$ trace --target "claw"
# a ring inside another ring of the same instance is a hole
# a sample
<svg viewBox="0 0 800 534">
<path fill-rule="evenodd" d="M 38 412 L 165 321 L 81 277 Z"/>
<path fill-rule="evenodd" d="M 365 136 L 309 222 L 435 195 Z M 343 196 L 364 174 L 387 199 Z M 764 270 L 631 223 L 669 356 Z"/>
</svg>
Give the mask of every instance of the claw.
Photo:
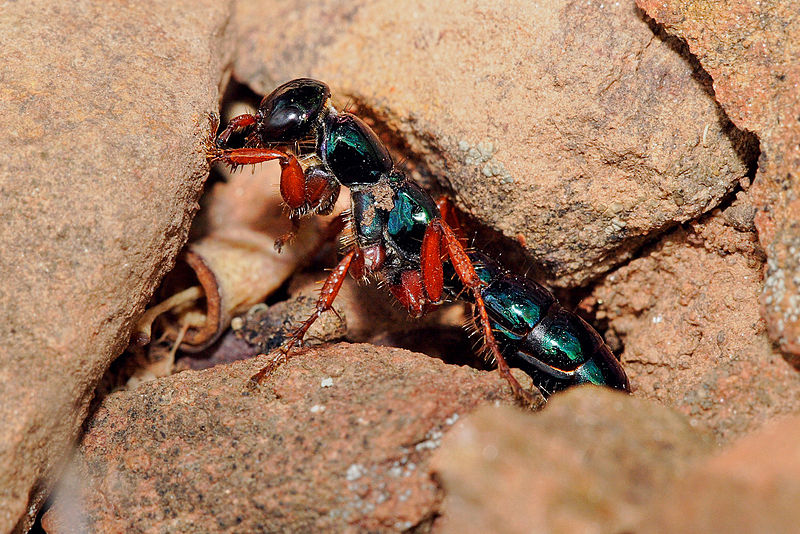
<svg viewBox="0 0 800 534">
<path fill-rule="evenodd" d="M 213 112 L 209 112 L 207 116 L 209 124 L 209 129 L 208 134 L 204 142 L 204 146 L 206 154 L 206 158 L 209 163 L 211 163 L 220 159 L 222 153 L 221 149 L 218 145 L 217 134 L 220 122 L 219 116 Z"/>
<path fill-rule="evenodd" d="M 525 408 L 533 408 L 538 405 L 537 398 L 532 395 L 531 392 L 523 388 L 516 388 L 512 387 L 514 395 L 516 399 L 521 406 Z"/>
<path fill-rule="evenodd" d="M 279 253 L 281 252 L 284 245 L 289 244 L 294 240 L 296 236 L 296 232 L 289 232 L 282 235 L 275 240 L 273 246 L 275 251 Z"/>
<path fill-rule="evenodd" d="M 250 381 L 256 385 L 260 385 L 264 378 L 269 378 L 274 373 L 277 368 L 288 360 L 287 356 L 288 350 L 284 350 L 283 347 L 279 349 L 279 354 L 272 358 L 272 360 L 255 374 L 250 377 Z M 262 354 L 258 356 L 266 356 L 268 355 Z"/>
</svg>

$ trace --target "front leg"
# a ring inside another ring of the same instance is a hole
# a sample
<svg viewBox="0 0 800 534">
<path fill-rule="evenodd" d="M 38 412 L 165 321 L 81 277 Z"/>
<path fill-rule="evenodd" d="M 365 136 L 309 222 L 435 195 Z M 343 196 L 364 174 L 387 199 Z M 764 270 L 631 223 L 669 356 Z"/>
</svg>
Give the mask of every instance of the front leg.
<svg viewBox="0 0 800 534">
<path fill-rule="evenodd" d="M 257 123 L 258 119 L 257 117 L 251 114 L 244 114 L 233 118 L 228 124 L 223 132 L 217 137 L 215 145 L 219 148 L 225 148 L 232 134 L 239 130 L 250 129 Z"/>
<path fill-rule="evenodd" d="M 251 148 L 221 149 L 214 146 L 207 146 L 207 158 L 210 163 L 219 161 L 235 169 L 239 166 L 256 164 L 274 160 L 278 160 L 281 167 L 281 195 L 292 210 L 296 210 L 306 204 L 305 178 L 303 169 L 295 156 L 279 150 L 267 148 Z"/>
<path fill-rule="evenodd" d="M 290 217 L 293 227 L 290 232 L 279 237 L 275 242 L 275 249 L 280 252 L 281 248 L 287 243 L 293 240 L 299 227 L 300 218 L 305 215 L 314 213 L 324 215 L 331 214 L 340 192 L 340 186 L 336 178 L 321 166 L 308 167 L 299 175 L 295 172 L 286 172 L 281 174 L 280 189 L 282 197 L 291 211 Z M 341 230 L 336 231 L 337 235 Z"/>
<path fill-rule="evenodd" d="M 302 176 L 302 168 L 294 155 L 279 150 L 267 148 L 238 148 L 234 149 L 212 148 L 207 149 L 207 158 L 210 163 L 219 161 L 229 166 L 233 169 L 239 166 L 246 165 L 253 165 L 273 160 L 277 160 L 280 162 L 282 169 L 290 167 L 297 170 Z"/>
</svg>

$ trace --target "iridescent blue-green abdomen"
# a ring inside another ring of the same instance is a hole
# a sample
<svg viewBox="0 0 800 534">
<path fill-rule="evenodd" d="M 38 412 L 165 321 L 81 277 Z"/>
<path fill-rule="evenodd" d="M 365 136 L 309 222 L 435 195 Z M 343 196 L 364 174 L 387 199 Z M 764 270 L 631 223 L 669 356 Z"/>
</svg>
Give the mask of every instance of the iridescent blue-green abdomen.
<svg viewBox="0 0 800 534">
<path fill-rule="evenodd" d="M 591 383 L 629 391 L 629 382 L 619 362 L 597 332 L 578 316 L 560 306 L 551 293 L 541 285 L 507 271 L 482 252 L 469 252 L 478 276 L 488 285 L 482 287 L 481 294 L 497 340 L 509 365 L 520 368 L 532 377 L 535 383 L 545 396 L 573 385 Z M 452 279 L 448 290 L 470 301 L 469 293 L 463 291 L 457 279 Z"/>
</svg>

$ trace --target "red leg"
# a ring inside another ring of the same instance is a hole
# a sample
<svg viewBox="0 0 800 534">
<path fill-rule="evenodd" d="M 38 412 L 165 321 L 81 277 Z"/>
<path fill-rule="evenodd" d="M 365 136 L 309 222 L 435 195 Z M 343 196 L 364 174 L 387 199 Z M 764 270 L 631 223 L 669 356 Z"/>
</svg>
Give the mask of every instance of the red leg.
<svg viewBox="0 0 800 534">
<path fill-rule="evenodd" d="M 460 221 L 458 216 L 458 212 L 452 202 L 448 197 L 442 196 L 437 199 L 436 204 L 440 212 L 443 221 L 451 228 L 458 238 L 460 242 L 466 246 L 467 240 L 463 232 Z"/>
<path fill-rule="evenodd" d="M 303 215 L 309 212 L 326 214 L 331 212 L 340 192 L 340 186 L 335 177 L 318 167 L 312 167 L 302 170 L 298 162 L 296 167 L 287 168 L 282 172 L 280 188 L 281 193 L 288 206 L 299 215 Z"/>
<path fill-rule="evenodd" d="M 443 220 L 433 220 L 430 225 L 438 227 L 442 235 L 442 241 L 455 271 L 464 285 L 472 291 L 476 308 L 478 312 L 485 342 L 496 359 L 498 371 L 509 383 L 516 397 L 529 405 L 533 405 L 534 399 L 530 392 L 526 391 L 513 376 L 507 363 L 501 353 L 492 331 L 491 325 L 480 290 L 483 283 L 478 276 L 463 246 L 455 234 Z"/>
<path fill-rule="evenodd" d="M 209 162 L 221 161 L 233 168 L 242 165 L 252 165 L 277 159 L 281 166 L 281 194 L 291 209 L 299 209 L 306 201 L 304 172 L 294 155 L 277 150 L 265 148 L 253 148 L 221 149 L 209 147 L 207 155 Z"/>
<path fill-rule="evenodd" d="M 422 287 L 422 278 L 419 271 L 403 271 L 400 275 L 400 283 L 396 285 L 390 285 L 389 289 L 397 300 L 408 310 L 408 314 L 412 317 L 422 317 L 428 310 L 424 290 Z"/>
<path fill-rule="evenodd" d="M 226 146 L 229 139 L 232 134 L 237 131 L 252 126 L 257 122 L 257 118 L 253 115 L 249 114 L 244 114 L 233 118 L 228 124 L 225 129 L 217 138 L 216 145 L 221 148 Z"/>
<path fill-rule="evenodd" d="M 280 183 L 280 191 L 282 197 L 291 210 L 297 210 L 306 204 L 306 179 L 303 171 L 296 159 L 293 156 L 292 159 L 296 165 L 291 167 L 285 167 L 282 164 L 282 171 Z"/>
<path fill-rule="evenodd" d="M 281 235 L 275 240 L 273 246 L 276 251 L 280 253 L 284 245 L 291 243 L 294 239 L 300 227 L 300 220 L 299 216 L 294 215 L 290 215 L 289 219 L 292 225 L 292 229 L 286 233 Z"/>
<path fill-rule="evenodd" d="M 440 228 L 435 225 L 429 225 L 424 235 L 420 253 L 420 270 L 426 295 L 431 302 L 439 302 L 441 298 L 443 287 L 443 271 L 441 253 L 441 246 L 442 232 Z"/>
<path fill-rule="evenodd" d="M 284 165 L 288 165 L 292 159 L 296 161 L 293 155 L 278 150 L 266 148 L 239 148 L 235 149 L 217 149 L 210 152 L 208 155 L 210 162 L 219 161 L 231 166 L 248 165 L 254 165 L 260 163 L 277 159 Z M 298 162 L 297 167 L 302 171 Z"/>
<path fill-rule="evenodd" d="M 400 283 L 396 285 L 389 285 L 390 290 L 394 296 L 408 311 L 412 317 L 420 317 L 428 310 L 426 306 L 427 303 L 424 291 L 420 272 L 416 270 L 410 270 L 401 272 L 400 279 Z"/>
<path fill-rule="evenodd" d="M 272 373 L 279 366 L 288 360 L 290 351 L 297 343 L 301 343 L 307 331 L 322 314 L 331 308 L 346 276 L 357 250 L 354 249 L 347 253 L 326 279 L 323 285 L 315 310 L 309 318 L 293 332 L 290 338 L 279 350 L 275 358 L 250 379 L 258 383 L 266 376 Z"/>
<path fill-rule="evenodd" d="M 366 278 L 371 274 L 378 272 L 384 264 L 386 257 L 385 248 L 380 244 L 376 244 L 367 246 L 361 249 L 359 255 L 354 259 L 353 266 L 350 272 L 356 280 L 362 280 Z"/>
<path fill-rule="evenodd" d="M 320 172 L 318 167 L 308 168 L 305 174 L 305 196 L 306 206 L 309 211 L 323 215 L 329 214 L 333 211 L 336 200 L 340 192 L 340 186 L 335 177 L 326 172 Z"/>
</svg>

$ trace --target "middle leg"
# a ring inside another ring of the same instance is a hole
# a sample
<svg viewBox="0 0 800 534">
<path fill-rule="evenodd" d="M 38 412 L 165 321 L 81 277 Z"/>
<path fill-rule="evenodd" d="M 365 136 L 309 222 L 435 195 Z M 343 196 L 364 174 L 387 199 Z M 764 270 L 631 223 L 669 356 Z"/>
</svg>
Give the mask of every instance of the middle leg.
<svg viewBox="0 0 800 534">
<path fill-rule="evenodd" d="M 263 378 L 271 374 L 282 364 L 288 360 L 290 351 L 296 344 L 301 343 L 308 330 L 324 312 L 331 309 L 334 301 L 342 285 L 353 260 L 358 252 L 356 248 L 348 252 L 328 276 L 323 285 L 315 310 L 304 323 L 295 330 L 284 345 L 278 349 L 278 354 L 263 368 L 250 379 L 259 384 Z"/>
</svg>

